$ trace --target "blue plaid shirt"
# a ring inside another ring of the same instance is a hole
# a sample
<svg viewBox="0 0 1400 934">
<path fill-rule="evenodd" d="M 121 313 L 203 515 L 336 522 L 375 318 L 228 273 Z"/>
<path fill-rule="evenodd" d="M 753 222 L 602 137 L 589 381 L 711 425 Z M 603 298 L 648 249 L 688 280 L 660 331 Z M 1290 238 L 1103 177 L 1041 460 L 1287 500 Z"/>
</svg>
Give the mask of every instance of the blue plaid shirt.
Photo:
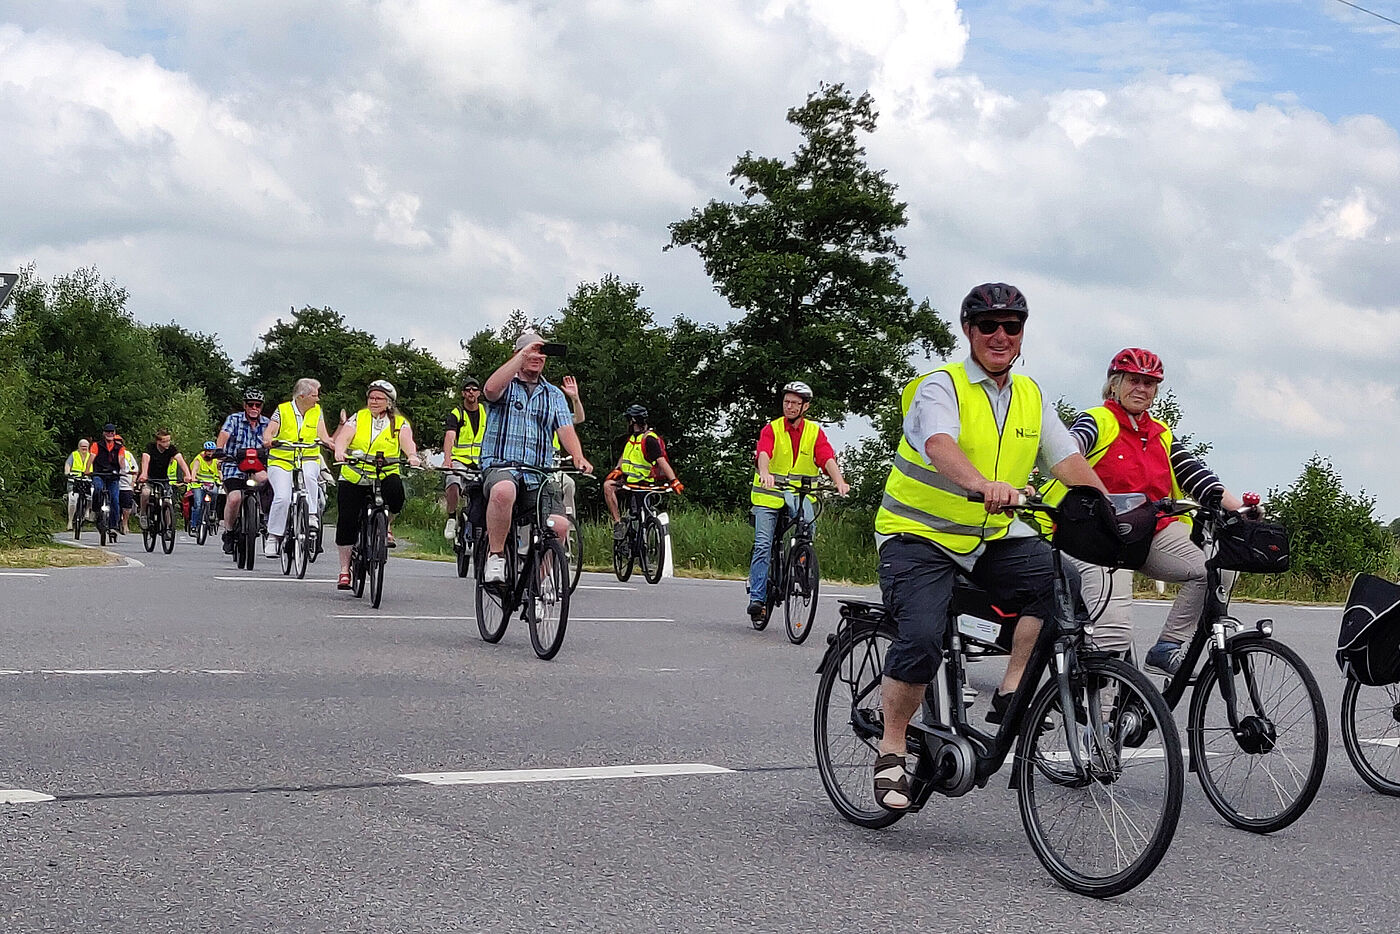
<svg viewBox="0 0 1400 934">
<path fill-rule="evenodd" d="M 497 402 L 483 401 L 487 408 L 486 425 L 481 452 L 481 463 L 484 469 L 506 461 L 547 468 L 553 464 L 553 435 L 558 428 L 572 424 L 572 415 L 567 398 L 560 389 L 541 377 L 533 392 L 519 378 L 513 378 Z"/>
<path fill-rule="evenodd" d="M 228 416 L 222 427 L 221 432 L 228 432 L 229 437 L 224 449 L 225 458 L 221 463 L 220 469 L 222 477 L 226 479 L 240 474 L 238 466 L 247 448 L 264 449 L 263 433 L 270 420 L 265 416 L 260 416 L 257 423 L 250 422 L 245 412 L 235 412 Z"/>
</svg>

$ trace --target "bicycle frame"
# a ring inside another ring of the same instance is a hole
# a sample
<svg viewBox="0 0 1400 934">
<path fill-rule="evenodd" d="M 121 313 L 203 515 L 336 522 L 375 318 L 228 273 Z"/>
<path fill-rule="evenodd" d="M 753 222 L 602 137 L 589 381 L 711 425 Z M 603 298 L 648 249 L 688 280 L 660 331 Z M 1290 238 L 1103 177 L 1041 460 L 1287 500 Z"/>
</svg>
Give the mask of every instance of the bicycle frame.
<svg viewBox="0 0 1400 934">
<path fill-rule="evenodd" d="M 531 520 L 523 525 L 512 516 L 511 530 L 514 536 L 508 536 L 506 551 L 511 560 L 517 560 L 510 553 L 513 545 L 518 549 L 520 532 L 528 530 L 529 537 L 529 549 L 524 553 L 525 561 L 516 579 L 514 590 L 505 594 L 510 601 L 508 609 L 513 613 L 523 605 L 525 595 L 529 585 L 530 575 L 538 572 L 541 553 L 539 543 L 560 537 L 552 526 L 548 525 L 548 519 L 543 510 L 544 492 L 550 476 L 565 472 L 566 468 L 559 467 L 541 468 L 520 464 L 497 464 L 501 469 L 522 470 L 537 474 L 542 480 L 536 485 L 535 503 Z"/>
</svg>

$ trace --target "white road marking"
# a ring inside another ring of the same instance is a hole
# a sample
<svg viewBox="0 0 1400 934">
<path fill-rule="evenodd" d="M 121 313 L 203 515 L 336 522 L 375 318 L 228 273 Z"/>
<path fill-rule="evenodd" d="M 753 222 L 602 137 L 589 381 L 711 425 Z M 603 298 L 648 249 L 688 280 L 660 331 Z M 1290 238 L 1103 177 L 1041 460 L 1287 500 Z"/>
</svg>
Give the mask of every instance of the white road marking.
<svg viewBox="0 0 1400 934">
<path fill-rule="evenodd" d="M 1148 749 L 1123 749 L 1121 755 L 1121 759 L 1157 759 L 1164 758 L 1165 752 L 1161 747 Z M 1052 761 L 1070 761 L 1070 755 L 1068 751 L 1057 751 L 1042 755 L 1046 759 Z M 1181 754 L 1185 757 L 1189 757 L 1189 749 L 1183 746 Z M 1221 753 L 1207 752 L 1208 757 L 1223 755 Z"/>
<path fill-rule="evenodd" d="M 637 591 L 636 587 L 613 585 L 595 585 L 579 584 L 576 589 L 591 590 L 620 591 Z"/>
<path fill-rule="evenodd" d="M 650 764 L 572 768 L 410 773 L 399 775 L 400 778 L 437 785 L 517 783 L 593 780 L 731 773 L 732 769 L 701 763 L 679 763 L 675 764 Z"/>
<path fill-rule="evenodd" d="M 571 615 L 568 622 L 674 622 L 674 618 L 628 618 L 612 617 L 602 618 L 576 617 Z"/>
<path fill-rule="evenodd" d="M 234 669 L 194 669 L 190 670 L 168 669 L 33 669 L 29 670 L 11 669 L 0 669 L 0 676 L 7 675 L 64 675 L 87 676 L 117 675 L 184 674 L 228 675 L 238 675 L 247 674 L 246 671 Z"/>
<path fill-rule="evenodd" d="M 1387 737 L 1389 738 L 1369 739 L 1361 740 L 1361 742 L 1372 745 L 1392 747 L 1400 747 L 1400 737 Z"/>
<path fill-rule="evenodd" d="M 0 571 L 0 577 L 16 577 L 45 578 L 49 576 L 47 573 L 34 572 L 9 571 Z"/>
<path fill-rule="evenodd" d="M 287 576 L 276 577 L 254 576 L 215 576 L 213 580 L 226 581 L 271 583 L 333 584 L 338 580 L 329 578 L 324 579 L 308 578 L 303 579 Z"/>
<path fill-rule="evenodd" d="M 327 617 L 334 619 L 368 619 L 391 620 L 428 620 L 451 621 L 470 621 L 475 620 L 475 616 L 449 616 L 415 615 L 367 614 L 334 614 Z"/>
<path fill-rule="evenodd" d="M 337 619 L 417 620 L 436 621 L 475 621 L 475 616 L 410 615 L 375 614 L 331 614 L 328 618 Z M 593 618 L 569 616 L 569 622 L 675 622 L 673 618 Z"/>
<path fill-rule="evenodd" d="M 0 788 L 0 805 L 9 804 L 37 803 L 56 800 L 53 796 L 34 791 L 23 789 Z"/>
</svg>

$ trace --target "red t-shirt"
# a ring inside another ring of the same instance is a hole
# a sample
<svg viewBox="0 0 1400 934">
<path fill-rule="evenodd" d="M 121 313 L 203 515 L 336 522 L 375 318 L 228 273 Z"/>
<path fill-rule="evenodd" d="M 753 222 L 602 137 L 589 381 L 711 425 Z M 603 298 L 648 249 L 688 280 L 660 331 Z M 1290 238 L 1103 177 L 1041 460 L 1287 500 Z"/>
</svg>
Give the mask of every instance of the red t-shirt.
<svg viewBox="0 0 1400 934">
<path fill-rule="evenodd" d="M 819 425 L 814 450 L 814 460 L 819 471 L 834 455 L 834 450 L 822 429 Z M 774 437 L 772 423 L 765 425 L 760 434 L 755 455 L 761 453 L 772 457 L 774 449 Z M 799 448 L 801 438 L 805 425 L 805 420 L 799 419 L 795 424 L 783 419 L 790 437 L 791 447 L 795 455 Z"/>
</svg>

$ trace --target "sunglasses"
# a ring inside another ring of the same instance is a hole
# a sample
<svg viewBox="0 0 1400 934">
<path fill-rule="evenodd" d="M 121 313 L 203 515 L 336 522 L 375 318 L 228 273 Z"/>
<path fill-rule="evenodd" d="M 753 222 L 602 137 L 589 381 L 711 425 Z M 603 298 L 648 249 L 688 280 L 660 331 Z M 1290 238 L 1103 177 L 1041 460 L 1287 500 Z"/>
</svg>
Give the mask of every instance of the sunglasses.
<svg viewBox="0 0 1400 934">
<path fill-rule="evenodd" d="M 245 402 L 245 407 L 260 408 L 264 407 L 262 402 Z"/>
<path fill-rule="evenodd" d="M 999 321 L 984 319 L 979 319 L 971 323 L 973 327 L 982 334 L 988 336 L 992 335 L 999 329 L 1003 330 L 1009 336 L 1018 336 L 1022 331 L 1025 323 L 1020 320 Z"/>
</svg>

